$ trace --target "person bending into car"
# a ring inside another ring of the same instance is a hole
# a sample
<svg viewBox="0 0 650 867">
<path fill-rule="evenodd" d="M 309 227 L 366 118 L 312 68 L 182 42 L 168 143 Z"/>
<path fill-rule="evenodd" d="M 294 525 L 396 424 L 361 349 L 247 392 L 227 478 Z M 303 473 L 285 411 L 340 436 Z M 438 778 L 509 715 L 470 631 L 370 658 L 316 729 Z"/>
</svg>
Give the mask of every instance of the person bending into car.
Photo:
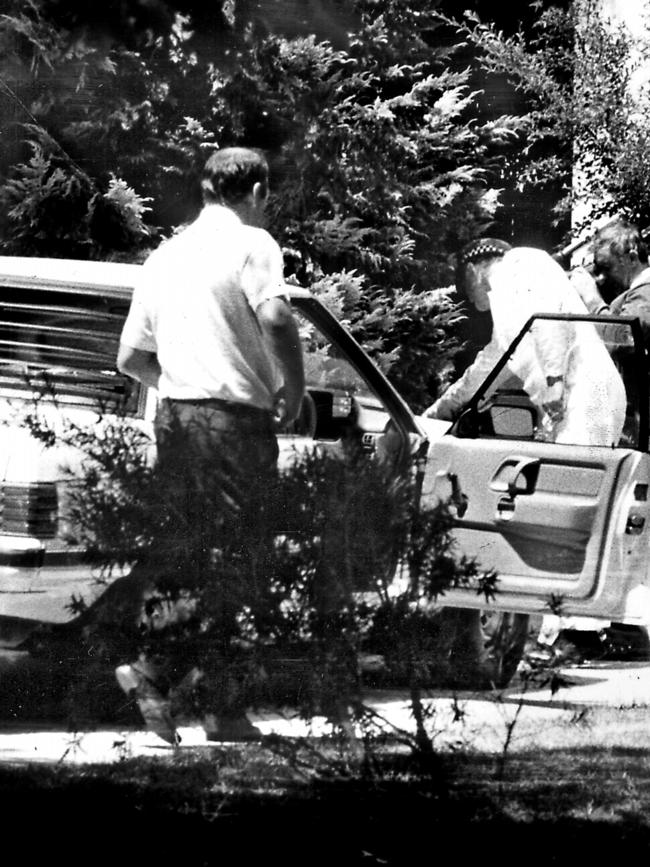
<svg viewBox="0 0 650 867">
<path fill-rule="evenodd" d="M 560 443 L 610 446 L 618 444 L 625 419 L 626 395 L 622 381 L 603 343 L 592 326 L 563 321 L 538 320 L 532 328 L 530 338 L 524 338 L 493 388 L 499 387 L 514 375 L 540 413 L 541 438 Z M 469 314 L 490 311 L 493 324 L 491 338 L 462 375 L 425 412 L 425 416 L 453 420 L 467 403 L 533 313 L 587 313 L 584 304 L 561 267 L 545 251 L 527 247 L 514 247 L 499 239 L 484 238 L 470 243 L 458 255 L 457 290 L 467 298 Z"/>
<path fill-rule="evenodd" d="M 298 418 L 305 387 L 302 353 L 297 326 L 286 296 L 281 248 L 263 227 L 269 175 L 268 163 L 258 151 L 235 147 L 215 151 L 206 162 L 202 179 L 203 208 L 195 221 L 159 246 L 143 264 L 121 336 L 117 365 L 120 371 L 157 390 L 159 399 L 155 425 L 158 471 L 167 472 L 182 493 L 175 505 L 184 510 L 181 523 L 190 533 L 206 519 L 205 513 L 215 502 L 235 513 L 259 487 L 272 480 L 278 456 L 276 430 Z M 165 714 L 165 689 L 155 690 L 155 664 L 143 657 L 133 664 L 117 668 L 118 682 L 127 693 L 134 692 L 143 714 Z M 241 708 L 218 713 L 207 724 L 221 739 L 258 734 Z"/>
</svg>

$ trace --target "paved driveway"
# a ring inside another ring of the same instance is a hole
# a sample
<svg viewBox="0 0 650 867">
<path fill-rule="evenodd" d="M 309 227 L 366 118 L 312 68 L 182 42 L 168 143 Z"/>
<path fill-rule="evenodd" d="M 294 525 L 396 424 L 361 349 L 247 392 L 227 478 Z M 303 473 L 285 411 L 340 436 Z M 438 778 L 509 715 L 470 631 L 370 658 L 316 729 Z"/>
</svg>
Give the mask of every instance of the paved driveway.
<svg viewBox="0 0 650 867">
<path fill-rule="evenodd" d="M 506 733 L 516 716 L 516 736 L 520 744 L 533 739 L 542 726 L 562 725 L 574 719 L 585 708 L 601 706 L 625 708 L 650 706 L 650 662 L 638 663 L 595 663 L 561 670 L 567 684 L 552 695 L 550 688 L 523 689 L 521 683 L 498 695 L 461 693 L 432 693 L 426 704 L 430 714 L 428 725 L 438 748 L 452 746 L 499 752 L 502 748 Z M 12 726 L 0 724 L 0 761 L 21 764 L 35 762 L 76 764 L 119 761 L 127 757 L 166 755 L 173 749 L 153 733 L 134 729 L 70 732 L 44 724 Z M 309 725 L 289 712 L 268 711 L 248 714 L 263 735 L 276 734 L 292 737 L 328 735 L 332 730 L 323 718 L 316 718 Z M 413 727 L 406 690 L 378 690 L 367 694 L 368 707 L 376 714 L 376 724 L 412 732 Z M 181 750 L 206 748 L 210 746 L 201 727 L 180 727 Z"/>
</svg>

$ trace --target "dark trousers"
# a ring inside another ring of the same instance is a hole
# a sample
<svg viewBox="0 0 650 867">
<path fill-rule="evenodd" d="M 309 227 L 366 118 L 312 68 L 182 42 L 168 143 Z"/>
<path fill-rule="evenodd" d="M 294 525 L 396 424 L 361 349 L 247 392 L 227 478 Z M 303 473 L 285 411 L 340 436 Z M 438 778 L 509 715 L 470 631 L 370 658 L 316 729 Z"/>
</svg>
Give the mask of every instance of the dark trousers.
<svg viewBox="0 0 650 867">
<path fill-rule="evenodd" d="M 278 447 L 270 412 L 249 407 L 216 400 L 180 401 L 167 399 L 160 402 L 155 422 L 158 466 L 162 471 L 171 473 L 174 478 L 194 488 L 198 494 L 210 494 L 209 486 L 223 484 L 225 498 L 232 498 L 235 504 L 244 502 L 251 486 L 262 482 L 275 470 L 278 454 Z"/>
<path fill-rule="evenodd" d="M 165 534 L 152 551 L 147 566 L 162 598 L 168 590 L 172 603 L 153 610 L 155 637 L 152 644 L 154 667 L 167 675 L 168 682 L 177 681 L 184 669 L 197 666 L 208 674 L 206 685 L 218 695 L 217 703 L 229 705 L 230 712 L 239 711 L 236 690 L 224 687 L 217 659 L 200 641 L 179 644 L 173 639 L 168 643 L 165 636 L 194 611 L 193 600 L 201 599 L 198 612 L 218 610 L 224 618 L 223 649 L 227 644 L 229 607 L 238 608 L 237 546 L 248 549 L 254 546 L 264 529 L 260 527 L 254 503 L 274 481 L 278 455 L 278 446 L 270 412 L 215 400 L 161 400 L 155 421 L 158 483 L 163 499 Z M 219 557 L 225 543 L 233 539 L 239 540 L 235 545 L 235 555 L 216 565 L 210 557 Z M 205 623 L 200 621 L 194 628 L 198 635 L 205 634 Z"/>
</svg>

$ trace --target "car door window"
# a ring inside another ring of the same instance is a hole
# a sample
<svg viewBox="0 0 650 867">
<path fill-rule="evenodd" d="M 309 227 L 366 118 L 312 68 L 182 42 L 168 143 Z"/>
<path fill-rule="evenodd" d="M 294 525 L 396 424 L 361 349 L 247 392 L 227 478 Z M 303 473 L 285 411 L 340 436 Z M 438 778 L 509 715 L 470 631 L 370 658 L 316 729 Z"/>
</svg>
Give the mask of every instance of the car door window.
<svg viewBox="0 0 650 867">
<path fill-rule="evenodd" d="M 456 425 L 456 435 L 532 440 L 569 445 L 646 448 L 648 433 L 647 361 L 640 336 L 631 320 L 622 317 L 605 322 L 589 316 L 539 315 L 532 320 L 505 351 L 500 361 L 477 390 L 466 411 Z"/>
</svg>

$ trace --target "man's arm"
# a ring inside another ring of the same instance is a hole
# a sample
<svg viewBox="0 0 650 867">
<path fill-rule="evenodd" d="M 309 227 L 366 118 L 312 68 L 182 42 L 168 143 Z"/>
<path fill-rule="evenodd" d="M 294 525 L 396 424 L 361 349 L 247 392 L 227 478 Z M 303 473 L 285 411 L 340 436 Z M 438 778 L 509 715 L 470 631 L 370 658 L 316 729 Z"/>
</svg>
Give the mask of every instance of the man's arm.
<svg viewBox="0 0 650 867">
<path fill-rule="evenodd" d="M 158 389 L 161 370 L 156 354 L 152 352 L 134 348 L 120 343 L 117 359 L 117 366 L 119 371 L 145 385 Z"/>
<path fill-rule="evenodd" d="M 643 333 L 646 346 L 650 347 L 650 285 L 642 283 L 620 294 L 609 305 L 604 301 L 597 288 L 595 282 L 587 272 L 581 273 L 585 269 L 575 269 L 577 276 L 571 275 L 571 279 L 582 298 L 590 313 L 604 317 L 611 316 L 628 316 L 638 318 Z M 602 339 L 606 342 L 613 344 L 625 339 L 621 335 L 626 332 L 626 326 L 608 325 L 601 328 L 599 332 Z"/>
<path fill-rule="evenodd" d="M 615 315 L 637 317 L 640 323 L 646 345 L 650 348 L 650 285 L 646 284 L 641 284 L 626 292 L 613 302 L 611 312 Z"/>
<path fill-rule="evenodd" d="M 422 413 L 422 416 L 446 420 L 454 420 L 471 398 L 501 357 L 503 349 L 495 337 L 477 354 L 474 360 L 459 379 L 450 385 L 437 400 Z M 497 386 L 502 377 L 512 375 L 505 367 L 492 388 Z"/>
<path fill-rule="evenodd" d="M 279 425 L 289 423 L 298 417 L 305 389 L 305 383 L 302 350 L 297 326 L 288 302 L 281 297 L 273 297 L 261 303 L 257 309 L 257 317 L 268 344 L 281 370 L 284 382 L 276 404 L 276 420 Z"/>
<path fill-rule="evenodd" d="M 595 281 L 587 269 L 582 266 L 577 266 L 569 272 L 569 279 L 579 295 L 586 307 L 588 312 L 597 315 L 609 315 L 609 307 L 602 297 Z"/>
</svg>

